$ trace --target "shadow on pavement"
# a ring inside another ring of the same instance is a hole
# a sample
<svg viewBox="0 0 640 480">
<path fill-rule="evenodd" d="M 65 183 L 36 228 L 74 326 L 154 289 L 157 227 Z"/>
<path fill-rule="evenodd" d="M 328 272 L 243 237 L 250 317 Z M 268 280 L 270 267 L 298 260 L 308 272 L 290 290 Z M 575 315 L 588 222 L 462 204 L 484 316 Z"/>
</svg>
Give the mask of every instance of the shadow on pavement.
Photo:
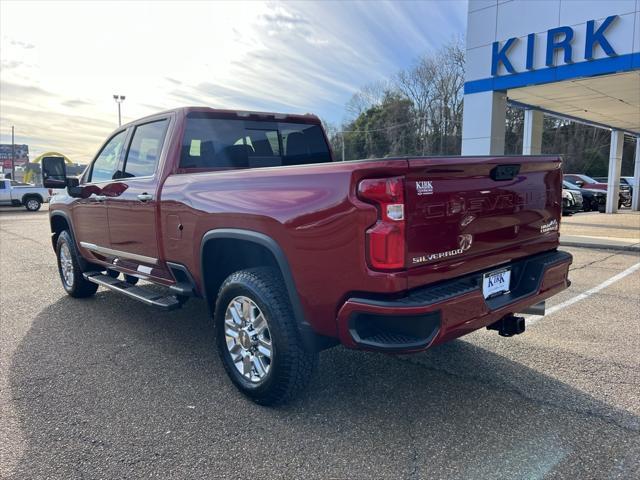
<svg viewBox="0 0 640 480">
<path fill-rule="evenodd" d="M 93 299 L 77 300 L 67 297 L 43 308 L 14 355 L 10 373 L 12 399 L 27 446 L 14 473 L 15 478 L 128 478 L 137 477 L 182 478 L 255 477 L 356 478 L 626 478 L 639 465 L 638 418 L 601 402 L 550 377 L 461 340 L 408 359 L 338 349 L 322 352 L 319 371 L 309 391 L 298 401 L 278 409 L 261 408 L 244 399 L 229 382 L 213 348 L 213 334 L 203 301 L 193 300 L 178 312 L 159 312 L 102 290 Z"/>
</svg>

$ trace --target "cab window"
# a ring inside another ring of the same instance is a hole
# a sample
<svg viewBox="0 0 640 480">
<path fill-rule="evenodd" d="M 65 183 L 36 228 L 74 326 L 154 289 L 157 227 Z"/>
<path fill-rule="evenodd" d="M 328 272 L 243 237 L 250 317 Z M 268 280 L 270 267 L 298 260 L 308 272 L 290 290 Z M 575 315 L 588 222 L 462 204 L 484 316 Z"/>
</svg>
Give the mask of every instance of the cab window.
<svg viewBox="0 0 640 480">
<path fill-rule="evenodd" d="M 109 142 L 105 145 L 93 164 L 90 176 L 88 181 L 95 183 L 103 182 L 112 180 L 116 171 L 126 137 L 126 131 L 121 131 L 109 140 Z"/>
<path fill-rule="evenodd" d="M 182 144 L 180 163 L 180 169 L 237 169 L 311 164 L 330 162 L 331 156 L 321 126 L 313 123 L 305 123 L 212 118 L 207 115 L 192 114 L 188 116 Z"/>
</svg>

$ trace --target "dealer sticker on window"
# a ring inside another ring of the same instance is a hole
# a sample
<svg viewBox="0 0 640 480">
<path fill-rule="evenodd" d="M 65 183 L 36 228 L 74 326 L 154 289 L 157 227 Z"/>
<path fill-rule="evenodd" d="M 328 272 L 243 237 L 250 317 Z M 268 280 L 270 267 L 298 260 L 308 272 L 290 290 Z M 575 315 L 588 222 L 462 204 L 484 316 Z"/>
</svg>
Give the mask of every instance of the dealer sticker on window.
<svg viewBox="0 0 640 480">
<path fill-rule="evenodd" d="M 506 268 L 501 270 L 490 272 L 483 275 L 483 294 L 485 299 L 509 291 L 510 287 L 510 269 Z"/>
</svg>

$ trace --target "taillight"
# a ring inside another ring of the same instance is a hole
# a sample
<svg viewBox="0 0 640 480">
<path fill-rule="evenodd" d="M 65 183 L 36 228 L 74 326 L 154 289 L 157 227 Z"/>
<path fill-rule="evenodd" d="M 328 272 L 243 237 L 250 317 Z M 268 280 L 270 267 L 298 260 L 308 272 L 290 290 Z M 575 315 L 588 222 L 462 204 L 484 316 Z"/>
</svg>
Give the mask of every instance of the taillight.
<svg viewBox="0 0 640 480">
<path fill-rule="evenodd" d="M 404 205 L 404 177 L 395 177 L 363 180 L 359 183 L 358 190 L 359 197 L 367 202 L 375 204 L 378 208 L 378 222 L 366 231 L 368 246 L 369 261 L 372 268 L 389 270 L 403 268 L 405 264 L 405 228 Z"/>
</svg>

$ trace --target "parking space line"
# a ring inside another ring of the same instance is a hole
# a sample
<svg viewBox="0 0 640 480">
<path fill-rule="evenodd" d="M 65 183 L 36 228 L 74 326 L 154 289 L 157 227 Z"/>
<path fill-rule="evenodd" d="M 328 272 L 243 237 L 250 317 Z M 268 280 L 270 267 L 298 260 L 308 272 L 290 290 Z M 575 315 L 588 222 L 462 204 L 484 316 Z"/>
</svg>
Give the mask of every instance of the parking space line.
<svg viewBox="0 0 640 480">
<path fill-rule="evenodd" d="M 640 269 L 640 261 L 627 269 L 608 279 L 600 284 L 588 290 L 546 310 L 545 315 L 543 316 L 537 316 L 527 317 L 527 326 L 537 323 L 540 320 L 545 317 L 553 314 L 565 308 L 585 299 L 602 290 L 622 279 Z"/>
</svg>

